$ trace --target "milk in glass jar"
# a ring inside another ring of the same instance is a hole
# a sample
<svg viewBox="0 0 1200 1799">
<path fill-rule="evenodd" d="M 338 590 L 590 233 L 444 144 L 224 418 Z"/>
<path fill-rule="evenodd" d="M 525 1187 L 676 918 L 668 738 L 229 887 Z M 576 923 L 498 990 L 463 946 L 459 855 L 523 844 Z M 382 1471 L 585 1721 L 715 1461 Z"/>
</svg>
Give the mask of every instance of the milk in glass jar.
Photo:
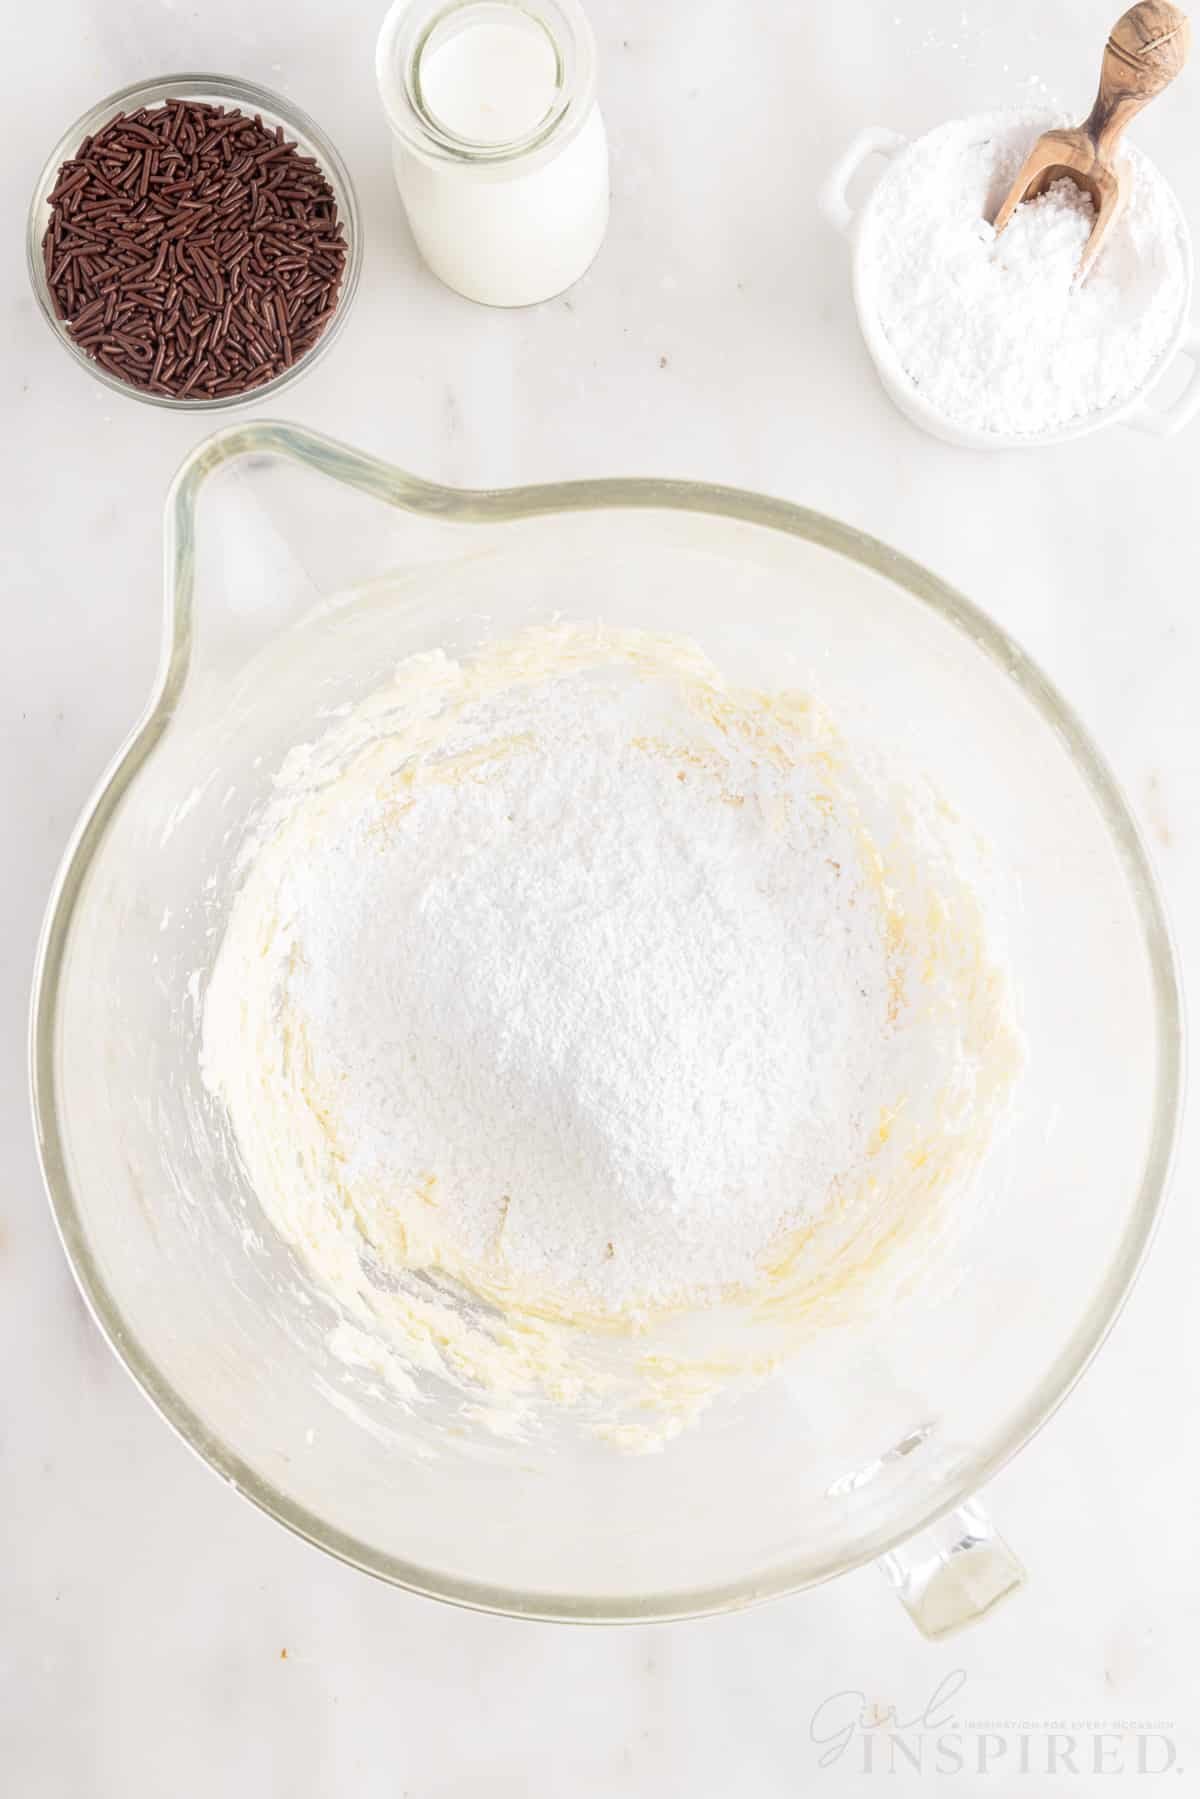
<svg viewBox="0 0 1200 1799">
<path fill-rule="evenodd" d="M 377 80 L 394 141 L 394 171 L 415 240 L 428 265 L 442 281 L 470 299 L 497 306 L 525 306 L 555 296 L 580 278 L 599 250 L 607 226 L 609 194 L 607 139 L 595 92 L 595 46 L 588 20 L 573 0 L 395 0 L 377 46 Z"/>
</svg>

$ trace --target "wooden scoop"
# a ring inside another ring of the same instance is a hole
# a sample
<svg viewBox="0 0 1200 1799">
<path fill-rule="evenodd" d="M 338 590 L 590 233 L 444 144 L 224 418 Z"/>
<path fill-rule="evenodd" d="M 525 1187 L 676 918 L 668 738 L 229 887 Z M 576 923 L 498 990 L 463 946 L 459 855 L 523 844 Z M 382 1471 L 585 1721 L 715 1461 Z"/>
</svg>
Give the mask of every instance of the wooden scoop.
<svg viewBox="0 0 1200 1799">
<path fill-rule="evenodd" d="M 1189 53 L 1190 29 L 1187 15 L 1165 0 L 1141 0 L 1120 17 L 1108 39 L 1103 58 L 1098 93 L 1089 117 L 1079 128 L 1050 130 L 1037 139 L 993 223 L 997 234 L 1003 231 L 1020 202 L 1043 193 L 1058 178 L 1070 178 L 1091 196 L 1096 217 L 1076 277 L 1081 280 L 1091 266 L 1126 197 L 1130 179 L 1128 164 L 1114 162 L 1119 141 L 1130 120 L 1179 73 Z"/>
</svg>

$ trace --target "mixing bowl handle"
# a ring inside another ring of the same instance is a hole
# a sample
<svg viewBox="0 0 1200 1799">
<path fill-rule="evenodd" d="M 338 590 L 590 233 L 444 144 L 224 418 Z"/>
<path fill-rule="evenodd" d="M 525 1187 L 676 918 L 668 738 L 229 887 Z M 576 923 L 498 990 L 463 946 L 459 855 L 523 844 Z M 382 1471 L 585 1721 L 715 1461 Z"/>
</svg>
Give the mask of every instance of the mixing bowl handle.
<svg viewBox="0 0 1200 1799">
<path fill-rule="evenodd" d="M 832 169 L 819 190 L 817 204 L 824 218 L 843 235 L 850 236 L 859 213 L 849 204 L 848 193 L 850 183 L 861 167 L 871 155 L 877 154 L 890 159 L 908 144 L 909 140 L 901 134 L 883 127 L 866 127 L 857 134 Z"/>
<path fill-rule="evenodd" d="M 923 1636 L 930 1640 L 942 1639 L 990 1611 L 1000 1600 L 1019 1589 L 1026 1579 L 1024 1568 L 992 1524 L 990 1517 L 978 1501 L 971 1499 L 881 1558 L 878 1564 Z"/>
<path fill-rule="evenodd" d="M 1200 325 L 1193 325 L 1184 336 L 1175 353 L 1189 358 L 1191 365 L 1190 373 L 1182 389 L 1171 402 L 1160 408 L 1143 400 L 1123 415 L 1122 422 L 1157 436 L 1173 435 L 1190 423 L 1200 409 Z"/>
</svg>

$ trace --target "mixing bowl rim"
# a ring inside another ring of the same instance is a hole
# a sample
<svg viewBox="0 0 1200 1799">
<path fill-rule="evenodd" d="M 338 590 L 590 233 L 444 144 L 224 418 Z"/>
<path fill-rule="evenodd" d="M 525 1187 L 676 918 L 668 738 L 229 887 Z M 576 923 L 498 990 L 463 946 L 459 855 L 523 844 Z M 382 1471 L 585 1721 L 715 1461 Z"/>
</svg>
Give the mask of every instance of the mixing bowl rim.
<svg viewBox="0 0 1200 1799">
<path fill-rule="evenodd" d="M 727 486 L 646 478 L 594 480 L 497 490 L 459 490 L 430 483 L 303 427 L 256 419 L 220 429 L 189 453 L 171 485 L 166 506 L 167 612 L 162 659 L 150 702 L 79 816 L 50 896 L 37 953 L 30 1018 L 31 1102 L 43 1179 L 62 1245 L 82 1296 L 107 1341 L 147 1398 L 201 1460 L 275 1521 L 346 1563 L 412 1592 L 485 1611 L 533 1619 L 591 1623 L 664 1621 L 732 1610 L 819 1584 L 879 1557 L 936 1521 L 984 1485 L 1031 1439 L 1071 1391 L 1110 1332 L 1141 1269 L 1162 1210 L 1177 1140 L 1183 1092 L 1183 1016 L 1177 957 L 1165 907 L 1137 826 L 1109 767 L 1052 683 L 999 625 L 927 569 L 858 529 L 787 501 Z M 849 1558 L 793 1559 L 757 1577 L 659 1594 L 590 1596 L 528 1591 L 465 1579 L 386 1555 L 299 1505 L 217 1438 L 157 1368 L 127 1324 L 92 1252 L 68 1174 L 56 1094 L 56 1020 L 64 954 L 87 872 L 119 804 L 165 731 L 186 678 L 192 643 L 193 522 L 197 496 L 208 477 L 234 457 L 279 454 L 416 515 L 460 522 L 505 522 L 579 510 L 695 511 L 784 532 L 839 554 L 887 579 L 956 628 L 1009 677 L 1058 736 L 1105 822 L 1136 906 L 1154 983 L 1159 1082 L 1142 1178 L 1116 1254 L 1063 1352 L 1006 1425 L 924 1508 L 875 1534 Z"/>
</svg>

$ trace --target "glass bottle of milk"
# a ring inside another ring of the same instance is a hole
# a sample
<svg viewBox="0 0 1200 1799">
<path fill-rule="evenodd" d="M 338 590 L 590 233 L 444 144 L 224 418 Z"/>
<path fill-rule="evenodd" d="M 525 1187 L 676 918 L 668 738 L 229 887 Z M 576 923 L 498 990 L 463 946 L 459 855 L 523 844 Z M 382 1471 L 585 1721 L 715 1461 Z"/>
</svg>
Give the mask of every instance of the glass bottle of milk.
<svg viewBox="0 0 1200 1799">
<path fill-rule="evenodd" d="M 470 299 L 497 306 L 520 306 L 548 299 L 577 281 L 599 250 L 607 225 L 609 197 L 608 148 L 603 120 L 595 96 L 595 46 L 588 20 L 573 0 L 395 0 L 377 45 L 377 80 L 394 141 L 394 171 L 415 241 L 430 268 L 442 281 Z"/>
</svg>

